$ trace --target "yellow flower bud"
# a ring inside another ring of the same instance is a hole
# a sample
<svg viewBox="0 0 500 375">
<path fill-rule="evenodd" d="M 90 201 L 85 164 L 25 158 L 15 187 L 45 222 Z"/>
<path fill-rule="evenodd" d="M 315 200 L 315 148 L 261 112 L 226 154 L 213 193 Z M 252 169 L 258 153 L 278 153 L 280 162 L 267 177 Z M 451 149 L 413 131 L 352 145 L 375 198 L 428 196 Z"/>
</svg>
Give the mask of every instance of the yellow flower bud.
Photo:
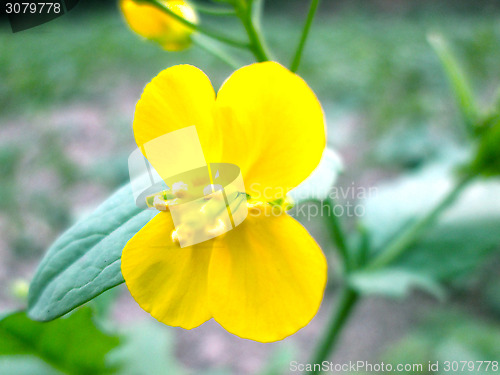
<svg viewBox="0 0 500 375">
<path fill-rule="evenodd" d="M 188 196 L 188 185 L 181 181 L 181 182 L 174 183 L 172 186 L 172 193 L 178 198 L 187 198 Z"/>
<path fill-rule="evenodd" d="M 178 51 L 189 47 L 193 30 L 151 4 L 143 3 L 132 0 L 120 0 L 119 4 L 125 19 L 131 29 L 141 36 L 159 43 L 165 50 L 172 51 Z M 197 15 L 193 7 L 183 0 L 160 0 L 163 4 L 175 13 L 181 16 L 192 23 L 197 23 L 198 19 Z"/>
</svg>

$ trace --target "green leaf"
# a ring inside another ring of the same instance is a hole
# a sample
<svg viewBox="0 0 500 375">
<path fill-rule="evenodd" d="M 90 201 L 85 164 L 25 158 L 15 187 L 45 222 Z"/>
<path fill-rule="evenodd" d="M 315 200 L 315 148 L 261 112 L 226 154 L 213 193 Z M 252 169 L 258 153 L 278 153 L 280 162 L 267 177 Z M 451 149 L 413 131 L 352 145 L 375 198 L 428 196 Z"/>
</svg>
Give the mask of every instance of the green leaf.
<svg viewBox="0 0 500 375">
<path fill-rule="evenodd" d="M 26 316 L 25 312 L 16 312 L 6 317 L 0 321 L 0 357 L 18 355 L 30 355 L 40 358 L 55 368 L 67 373 L 76 375 L 99 374 L 105 374 L 115 369 L 106 366 L 106 355 L 113 349 L 119 345 L 118 337 L 109 335 L 100 331 L 92 320 L 90 308 L 83 308 L 68 316 L 52 322 L 44 323 L 32 321 Z"/>
<path fill-rule="evenodd" d="M 35 320 L 46 321 L 54 319 L 66 313 L 88 301 L 109 289 L 122 283 L 123 279 L 121 272 L 121 252 L 128 240 L 144 226 L 157 212 L 153 210 L 142 210 L 135 205 L 130 186 L 128 185 L 119 190 L 87 217 L 78 222 L 62 235 L 50 248 L 38 268 L 30 287 L 28 306 L 28 315 Z"/>
<path fill-rule="evenodd" d="M 461 281 L 466 279 L 492 256 L 500 243 L 500 201 L 491 198 L 500 196 L 500 182 L 488 180 L 475 182 L 469 187 L 453 206 L 444 213 L 439 222 L 434 224 L 427 233 L 394 263 L 392 267 L 427 276 L 436 281 Z M 388 241 L 398 235 L 405 226 L 426 214 L 453 185 L 453 177 L 448 165 L 436 164 L 418 172 L 379 187 L 376 195 L 371 197 L 365 202 L 366 214 L 363 218 L 363 224 L 370 232 L 373 246 L 379 251 Z"/>
<path fill-rule="evenodd" d="M 18 355 L 14 356 L 0 356 L 0 374 L 5 375 L 34 375 L 32 374 L 41 375 L 63 375 L 63 373 L 55 369 L 42 360 L 33 356 Z"/>
<path fill-rule="evenodd" d="M 464 120 L 464 121 L 470 130 L 475 124 L 479 116 L 479 112 L 471 89 L 468 81 L 466 77 L 442 36 L 436 34 L 432 34 L 427 37 L 429 42 L 436 52 L 448 77 Z"/>
<path fill-rule="evenodd" d="M 486 176 L 496 176 L 500 175 L 500 152 L 499 148 L 500 140 L 500 118 L 497 118 L 491 125 L 491 126 L 483 131 L 480 137 L 478 144 L 477 153 L 470 167 L 474 172 L 482 174 Z"/>
<path fill-rule="evenodd" d="M 368 295 L 373 294 L 383 295 L 395 298 L 401 298 L 405 297 L 414 290 L 422 290 L 427 292 L 442 300 L 445 296 L 445 292 L 441 286 L 428 276 L 415 273 L 402 269 L 385 269 L 378 271 L 362 271 L 356 272 L 350 275 L 348 281 L 353 288 L 362 294 Z"/>
</svg>

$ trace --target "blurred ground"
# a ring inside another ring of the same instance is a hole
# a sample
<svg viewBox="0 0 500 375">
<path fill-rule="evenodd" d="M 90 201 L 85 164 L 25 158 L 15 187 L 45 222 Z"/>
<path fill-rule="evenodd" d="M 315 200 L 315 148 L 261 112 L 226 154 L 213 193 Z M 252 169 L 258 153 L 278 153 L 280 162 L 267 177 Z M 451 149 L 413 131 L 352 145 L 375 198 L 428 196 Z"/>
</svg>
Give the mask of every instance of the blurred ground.
<svg viewBox="0 0 500 375">
<path fill-rule="evenodd" d="M 162 69 L 178 63 L 189 62 L 204 69 L 217 89 L 232 70 L 197 48 L 176 54 L 165 53 L 152 44 L 143 42 L 125 27 L 117 11 L 107 10 L 80 15 L 75 11 L 44 26 L 13 35 L 5 24 L 0 30 L 0 283 L 0 310 L 20 305 L 10 291 L 11 282 L 18 278 L 29 280 L 44 251 L 61 231 L 98 204 L 114 189 L 128 180 L 127 157 L 134 147 L 131 125 L 135 104 L 145 84 Z M 347 8 L 335 13 L 325 7 L 314 27 L 300 73 L 319 96 L 327 115 L 329 145 L 338 149 L 344 158 L 347 169 L 339 184 L 372 185 L 383 179 L 420 165 L 440 154 L 448 143 L 461 144 L 462 138 L 457 112 L 438 61 L 425 39 L 429 31 L 444 34 L 463 63 L 484 103 L 493 103 L 500 80 L 500 13 L 461 13 L 448 9 L 418 10 L 405 15 Z M 231 336 L 212 322 L 194 331 L 174 329 L 178 342 L 176 353 L 183 363 L 193 368 L 229 368 L 239 374 L 261 371 L 270 356 L 279 351 L 288 352 L 282 357 L 305 361 L 332 307 L 335 285 L 331 285 L 332 292 L 312 324 L 290 339 L 278 344 L 262 345 Z M 355 315 L 335 358 L 336 362 L 378 358 L 388 346 L 403 337 L 436 301 L 418 293 L 408 300 L 399 301 L 371 298 L 364 302 Z M 266 32 L 281 61 L 289 61 L 297 37 L 296 20 L 284 14 L 272 14 L 265 21 Z M 127 324 L 138 319 L 148 319 L 123 289 L 113 312 L 120 323 Z M 483 313 L 473 306 L 470 295 L 456 297 L 452 303 L 474 314 Z M 310 223 L 309 228 L 329 250 L 324 222 Z M 228 22 L 227 29 L 236 27 Z"/>
</svg>

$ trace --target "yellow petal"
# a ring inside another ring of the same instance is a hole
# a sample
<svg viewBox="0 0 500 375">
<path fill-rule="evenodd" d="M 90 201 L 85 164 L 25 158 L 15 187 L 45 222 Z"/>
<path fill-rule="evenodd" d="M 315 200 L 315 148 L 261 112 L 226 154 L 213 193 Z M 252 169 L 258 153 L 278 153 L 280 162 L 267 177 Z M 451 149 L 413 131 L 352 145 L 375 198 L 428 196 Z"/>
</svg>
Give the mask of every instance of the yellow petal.
<svg viewBox="0 0 500 375">
<path fill-rule="evenodd" d="M 323 113 L 319 102 L 313 92 L 301 78 L 277 63 L 267 62 L 247 66 L 236 71 L 224 84 L 219 91 L 216 102 L 216 124 L 224 136 L 222 162 L 234 163 L 241 168 L 247 192 L 254 198 L 268 201 L 284 197 L 286 193 L 305 179 L 319 163 L 325 144 L 325 127 Z"/>
<path fill-rule="evenodd" d="M 215 103 L 215 93 L 208 77 L 199 69 L 190 65 L 178 65 L 164 70 L 147 85 L 136 107 L 133 126 L 135 138 L 139 147 L 148 142 L 167 133 L 194 125 L 197 131 L 205 157 L 207 161 L 217 161 L 220 157 L 221 148 L 220 144 L 221 139 L 213 125 L 213 110 Z M 155 160 L 149 161 L 155 166 Z"/>
<path fill-rule="evenodd" d="M 165 50 L 176 51 L 187 48 L 191 43 L 190 36 L 193 30 L 154 6 L 149 4 L 141 4 L 133 0 L 121 0 L 119 4 L 125 19 L 132 30 L 138 34 L 146 38 L 157 42 L 162 45 Z M 190 22 L 197 23 L 198 19 L 194 10 L 189 4 L 182 0 L 162 0 L 163 4 L 175 13 L 181 16 Z"/>
<path fill-rule="evenodd" d="M 129 241 L 122 252 L 121 265 L 122 273 L 130 293 L 140 306 L 159 321 L 171 326 L 178 326 L 188 329 L 197 327 L 212 317 L 207 306 L 207 274 L 211 252 L 212 242 L 208 241 L 191 247 L 181 248 L 172 241 L 171 237 L 174 227 L 170 214 L 163 212 L 157 215 Z"/>
<path fill-rule="evenodd" d="M 300 224 L 287 215 L 265 217 L 261 215 L 256 217 L 249 216 L 242 224 L 215 242 L 209 269 L 209 298 L 210 310 L 215 320 L 230 332 L 241 337 L 263 342 L 270 342 L 282 339 L 292 334 L 309 323 L 319 309 L 327 279 L 327 263 L 321 250 L 314 240 Z"/>
</svg>

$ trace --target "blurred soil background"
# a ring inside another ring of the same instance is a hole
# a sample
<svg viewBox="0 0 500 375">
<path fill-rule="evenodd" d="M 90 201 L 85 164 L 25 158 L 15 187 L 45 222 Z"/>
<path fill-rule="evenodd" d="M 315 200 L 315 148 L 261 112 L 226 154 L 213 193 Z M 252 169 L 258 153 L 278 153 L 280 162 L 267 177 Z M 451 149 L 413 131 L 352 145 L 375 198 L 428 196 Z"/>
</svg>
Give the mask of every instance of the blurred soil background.
<svg viewBox="0 0 500 375">
<path fill-rule="evenodd" d="M 145 84 L 161 70 L 176 64 L 188 62 L 205 70 L 217 89 L 232 70 L 196 46 L 182 53 L 166 53 L 153 44 L 143 41 L 126 27 L 114 3 L 106 4 L 82 0 L 78 7 L 65 16 L 33 29 L 13 34 L 5 21 L 0 27 L 0 310 L 22 307 L 12 291 L 17 280 L 30 280 L 39 261 L 52 241 L 79 217 L 92 210 L 114 190 L 128 180 L 127 157 L 134 148 L 132 125 L 134 108 Z M 444 36 L 463 65 L 484 105 L 493 103 L 500 80 L 500 8 L 495 1 L 323 1 L 298 74 L 305 78 L 322 102 L 327 117 L 329 146 L 338 150 L 344 159 L 346 170 L 338 183 L 342 186 L 372 186 L 408 173 L 438 158 L 446 158 L 448 150 L 460 148 L 463 138 L 458 112 L 438 59 L 426 40 L 428 33 L 439 33 Z M 367 298 L 358 309 L 344 334 L 334 361 L 395 359 L 407 361 L 424 356 L 435 345 L 469 345 L 471 338 L 463 338 L 457 327 L 469 326 L 480 337 L 488 336 L 492 346 L 499 342 L 500 288 L 498 255 L 477 261 L 466 280 L 455 289 L 451 282 L 451 296 L 445 303 L 419 291 L 404 299 Z M 329 243 L 326 223 L 318 218 L 307 224 L 331 259 L 331 284 L 320 313 L 310 325 L 291 338 L 279 343 L 263 345 L 232 336 L 212 321 L 193 331 L 163 328 L 172 343 L 170 356 L 189 372 L 250 374 L 255 373 L 285 373 L 290 360 L 306 361 L 316 339 L 321 334 L 336 297 L 334 253 Z M 286 63 L 290 61 L 307 6 L 305 1 L 268 1 L 268 11 L 264 20 L 265 33 L 279 60 Z M 112 313 L 120 327 L 128 327 L 140 321 L 153 320 L 135 304 L 125 288 L 119 288 Z M 223 28 L 243 35 L 236 22 L 227 20 Z M 443 337 L 431 336 L 437 325 Z M 218 27 L 217 19 L 206 19 Z M 248 64 L 251 56 L 241 55 Z"/>
</svg>

